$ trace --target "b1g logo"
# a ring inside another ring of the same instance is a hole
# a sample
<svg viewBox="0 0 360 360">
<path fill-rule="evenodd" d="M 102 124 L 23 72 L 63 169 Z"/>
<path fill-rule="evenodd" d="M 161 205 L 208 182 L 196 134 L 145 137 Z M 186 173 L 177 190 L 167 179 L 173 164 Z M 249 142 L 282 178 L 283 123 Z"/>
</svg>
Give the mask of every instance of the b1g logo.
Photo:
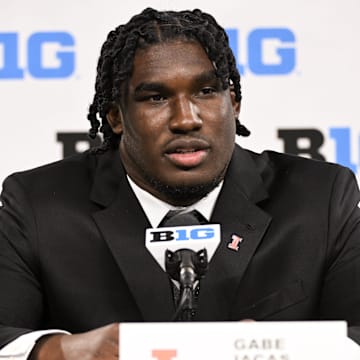
<svg viewBox="0 0 360 360">
<path fill-rule="evenodd" d="M 209 262 L 221 240 L 221 233 L 220 224 L 204 224 L 202 225 L 191 225 L 151 228 L 147 228 L 145 232 L 145 246 L 149 251 L 161 267 L 166 271 L 165 264 L 165 250 L 174 251 L 186 248 L 196 251 L 206 249 Z"/>
<path fill-rule="evenodd" d="M 244 38 L 239 35 L 244 35 L 237 29 L 228 28 L 226 31 L 229 37 L 230 45 L 236 58 L 239 71 L 243 75 L 248 71 L 256 75 L 287 75 L 294 71 L 296 64 L 296 50 L 295 45 L 296 39 L 293 31 L 287 28 L 257 28 L 253 30 Z"/>
<path fill-rule="evenodd" d="M 324 155 L 321 152 L 321 148 L 324 143 L 324 134 L 318 129 L 278 129 L 278 137 L 284 141 L 284 152 L 299 155 L 305 155 L 318 160 L 326 160 Z M 330 127 L 328 135 L 334 142 L 334 148 L 335 152 L 333 161 L 349 168 L 355 173 L 360 173 L 360 137 L 358 137 L 358 143 L 352 144 L 351 129 L 350 127 Z M 357 164 L 353 161 L 354 147 L 358 146 L 358 151 L 357 149 L 359 164 Z"/>
<path fill-rule="evenodd" d="M 212 225 L 208 226 L 198 225 L 200 226 L 188 226 L 172 228 L 163 228 L 148 230 L 146 235 L 149 242 L 174 241 L 202 240 L 209 240 L 214 239 L 217 231 L 217 226 Z"/>
<path fill-rule="evenodd" d="M 0 79 L 23 79 L 27 74 L 37 79 L 57 79 L 69 77 L 73 74 L 75 67 L 75 53 L 74 49 L 75 41 L 73 36 L 67 32 L 37 32 L 33 33 L 26 39 L 19 38 L 21 34 L 14 32 L 0 33 L 0 57 Z M 26 43 L 24 47 L 20 49 L 20 44 Z M 24 60 L 25 64 L 21 65 L 21 60 Z"/>
</svg>

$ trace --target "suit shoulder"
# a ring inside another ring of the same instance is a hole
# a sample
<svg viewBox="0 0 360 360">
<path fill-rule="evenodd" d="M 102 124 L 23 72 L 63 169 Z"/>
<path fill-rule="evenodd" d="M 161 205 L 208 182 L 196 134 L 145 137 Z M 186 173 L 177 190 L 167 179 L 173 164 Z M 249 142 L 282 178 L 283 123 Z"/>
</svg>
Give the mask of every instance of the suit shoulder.
<svg viewBox="0 0 360 360">
<path fill-rule="evenodd" d="M 51 181 L 52 178 L 55 181 L 66 181 L 66 177 L 71 175 L 78 176 L 82 173 L 87 172 L 96 165 L 96 157 L 92 154 L 88 152 L 84 152 L 76 155 L 31 169 L 23 171 L 17 172 L 9 176 L 15 178 L 22 183 L 37 183 L 42 180 Z"/>
<path fill-rule="evenodd" d="M 353 193 L 358 193 L 358 184 L 354 173 L 348 168 L 338 164 L 319 160 L 311 159 L 289 154 L 281 153 L 273 151 L 265 151 L 259 154 L 249 150 L 249 154 L 252 158 L 261 176 L 264 183 L 270 191 L 277 189 L 289 189 L 289 195 L 299 193 L 305 191 L 311 194 L 330 194 L 333 190 L 345 187 L 352 190 Z"/>
<path fill-rule="evenodd" d="M 327 175 L 333 174 L 335 177 L 337 173 L 342 172 L 352 173 L 352 171 L 348 168 L 339 164 L 315 159 L 307 158 L 291 154 L 282 153 L 274 151 L 267 150 L 259 154 L 251 151 L 250 150 L 250 154 L 253 158 L 255 162 L 265 162 L 274 169 L 278 171 L 298 172 L 303 174 L 303 176 L 309 173 L 310 174 L 318 173 L 329 176 Z"/>
<path fill-rule="evenodd" d="M 92 181 L 93 175 L 97 162 L 97 156 L 89 152 L 84 153 L 72 156 L 61 160 L 28 170 L 17 172 L 7 177 L 3 184 L 3 190 L 9 189 L 15 189 L 19 186 L 25 191 L 28 196 L 38 196 L 57 192 L 73 194 L 77 192 L 89 191 Z"/>
</svg>

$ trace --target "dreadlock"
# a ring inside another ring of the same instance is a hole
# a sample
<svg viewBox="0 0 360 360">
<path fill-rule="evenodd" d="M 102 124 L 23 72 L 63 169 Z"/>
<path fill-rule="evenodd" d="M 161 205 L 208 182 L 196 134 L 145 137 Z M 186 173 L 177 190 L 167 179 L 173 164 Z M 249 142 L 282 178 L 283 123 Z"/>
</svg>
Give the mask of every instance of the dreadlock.
<svg viewBox="0 0 360 360">
<path fill-rule="evenodd" d="M 151 45 L 175 39 L 194 40 L 200 43 L 215 66 L 216 75 L 221 81 L 224 90 L 231 85 L 234 89 L 236 101 L 241 102 L 240 74 L 237 69 L 235 58 L 229 46 L 228 37 L 223 28 L 219 26 L 215 19 L 210 15 L 198 9 L 191 11 L 158 11 L 151 8 L 147 8 L 137 15 L 133 16 L 127 24 L 119 26 L 108 34 L 107 38 L 101 49 L 101 53 L 98 63 L 94 97 L 87 116 L 91 124 L 89 136 L 94 139 L 99 131 L 103 134 L 103 144 L 95 151 L 102 151 L 118 146 L 120 136 L 114 133 L 107 121 L 106 116 L 112 106 L 120 100 L 123 95 L 124 84 L 131 76 L 135 53 L 138 48 L 145 48 Z M 251 133 L 236 118 L 236 133 L 243 136 L 247 136 Z"/>
</svg>

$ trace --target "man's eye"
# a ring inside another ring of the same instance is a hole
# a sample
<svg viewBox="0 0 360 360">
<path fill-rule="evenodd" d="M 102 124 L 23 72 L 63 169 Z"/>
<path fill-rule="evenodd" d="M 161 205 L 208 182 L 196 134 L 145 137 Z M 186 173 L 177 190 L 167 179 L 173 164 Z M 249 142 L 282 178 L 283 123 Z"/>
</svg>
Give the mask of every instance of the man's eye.
<svg viewBox="0 0 360 360">
<path fill-rule="evenodd" d="M 148 97 L 149 100 L 155 102 L 161 102 L 167 99 L 166 98 L 166 97 L 159 94 L 155 94 L 157 95 L 152 95 Z"/>
<path fill-rule="evenodd" d="M 216 92 L 216 89 L 212 87 L 207 87 L 202 89 L 201 89 L 200 93 L 203 95 L 208 95 L 212 94 Z"/>
</svg>

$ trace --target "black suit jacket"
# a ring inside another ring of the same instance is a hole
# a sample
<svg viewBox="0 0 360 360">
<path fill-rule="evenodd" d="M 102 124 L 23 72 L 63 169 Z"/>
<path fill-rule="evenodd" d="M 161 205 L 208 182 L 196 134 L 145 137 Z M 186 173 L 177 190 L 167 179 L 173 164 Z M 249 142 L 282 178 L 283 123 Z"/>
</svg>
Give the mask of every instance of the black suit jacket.
<svg viewBox="0 0 360 360">
<path fill-rule="evenodd" d="M 2 197 L 3 207 L 0 212 L 0 347 L 22 334 L 35 329 L 57 328 L 75 332 L 81 332 L 112 322 L 145 321 L 169 321 L 175 311 L 169 279 L 144 246 L 144 231 L 150 225 L 127 181 L 118 153 L 109 151 L 101 155 L 87 153 L 33 170 L 12 175 L 4 183 Z M 345 319 L 350 327 L 350 336 L 360 343 L 360 251 L 360 229 L 359 194 L 355 178 L 349 170 L 340 166 L 271 152 L 256 154 L 236 147 L 233 157 L 211 219 L 215 223 L 221 223 L 222 241 L 211 261 L 209 271 L 202 282 L 196 321 L 238 320 L 248 318 L 259 320 L 290 320 Z M 233 233 L 244 238 L 238 251 L 231 250 L 227 247 Z"/>
</svg>

